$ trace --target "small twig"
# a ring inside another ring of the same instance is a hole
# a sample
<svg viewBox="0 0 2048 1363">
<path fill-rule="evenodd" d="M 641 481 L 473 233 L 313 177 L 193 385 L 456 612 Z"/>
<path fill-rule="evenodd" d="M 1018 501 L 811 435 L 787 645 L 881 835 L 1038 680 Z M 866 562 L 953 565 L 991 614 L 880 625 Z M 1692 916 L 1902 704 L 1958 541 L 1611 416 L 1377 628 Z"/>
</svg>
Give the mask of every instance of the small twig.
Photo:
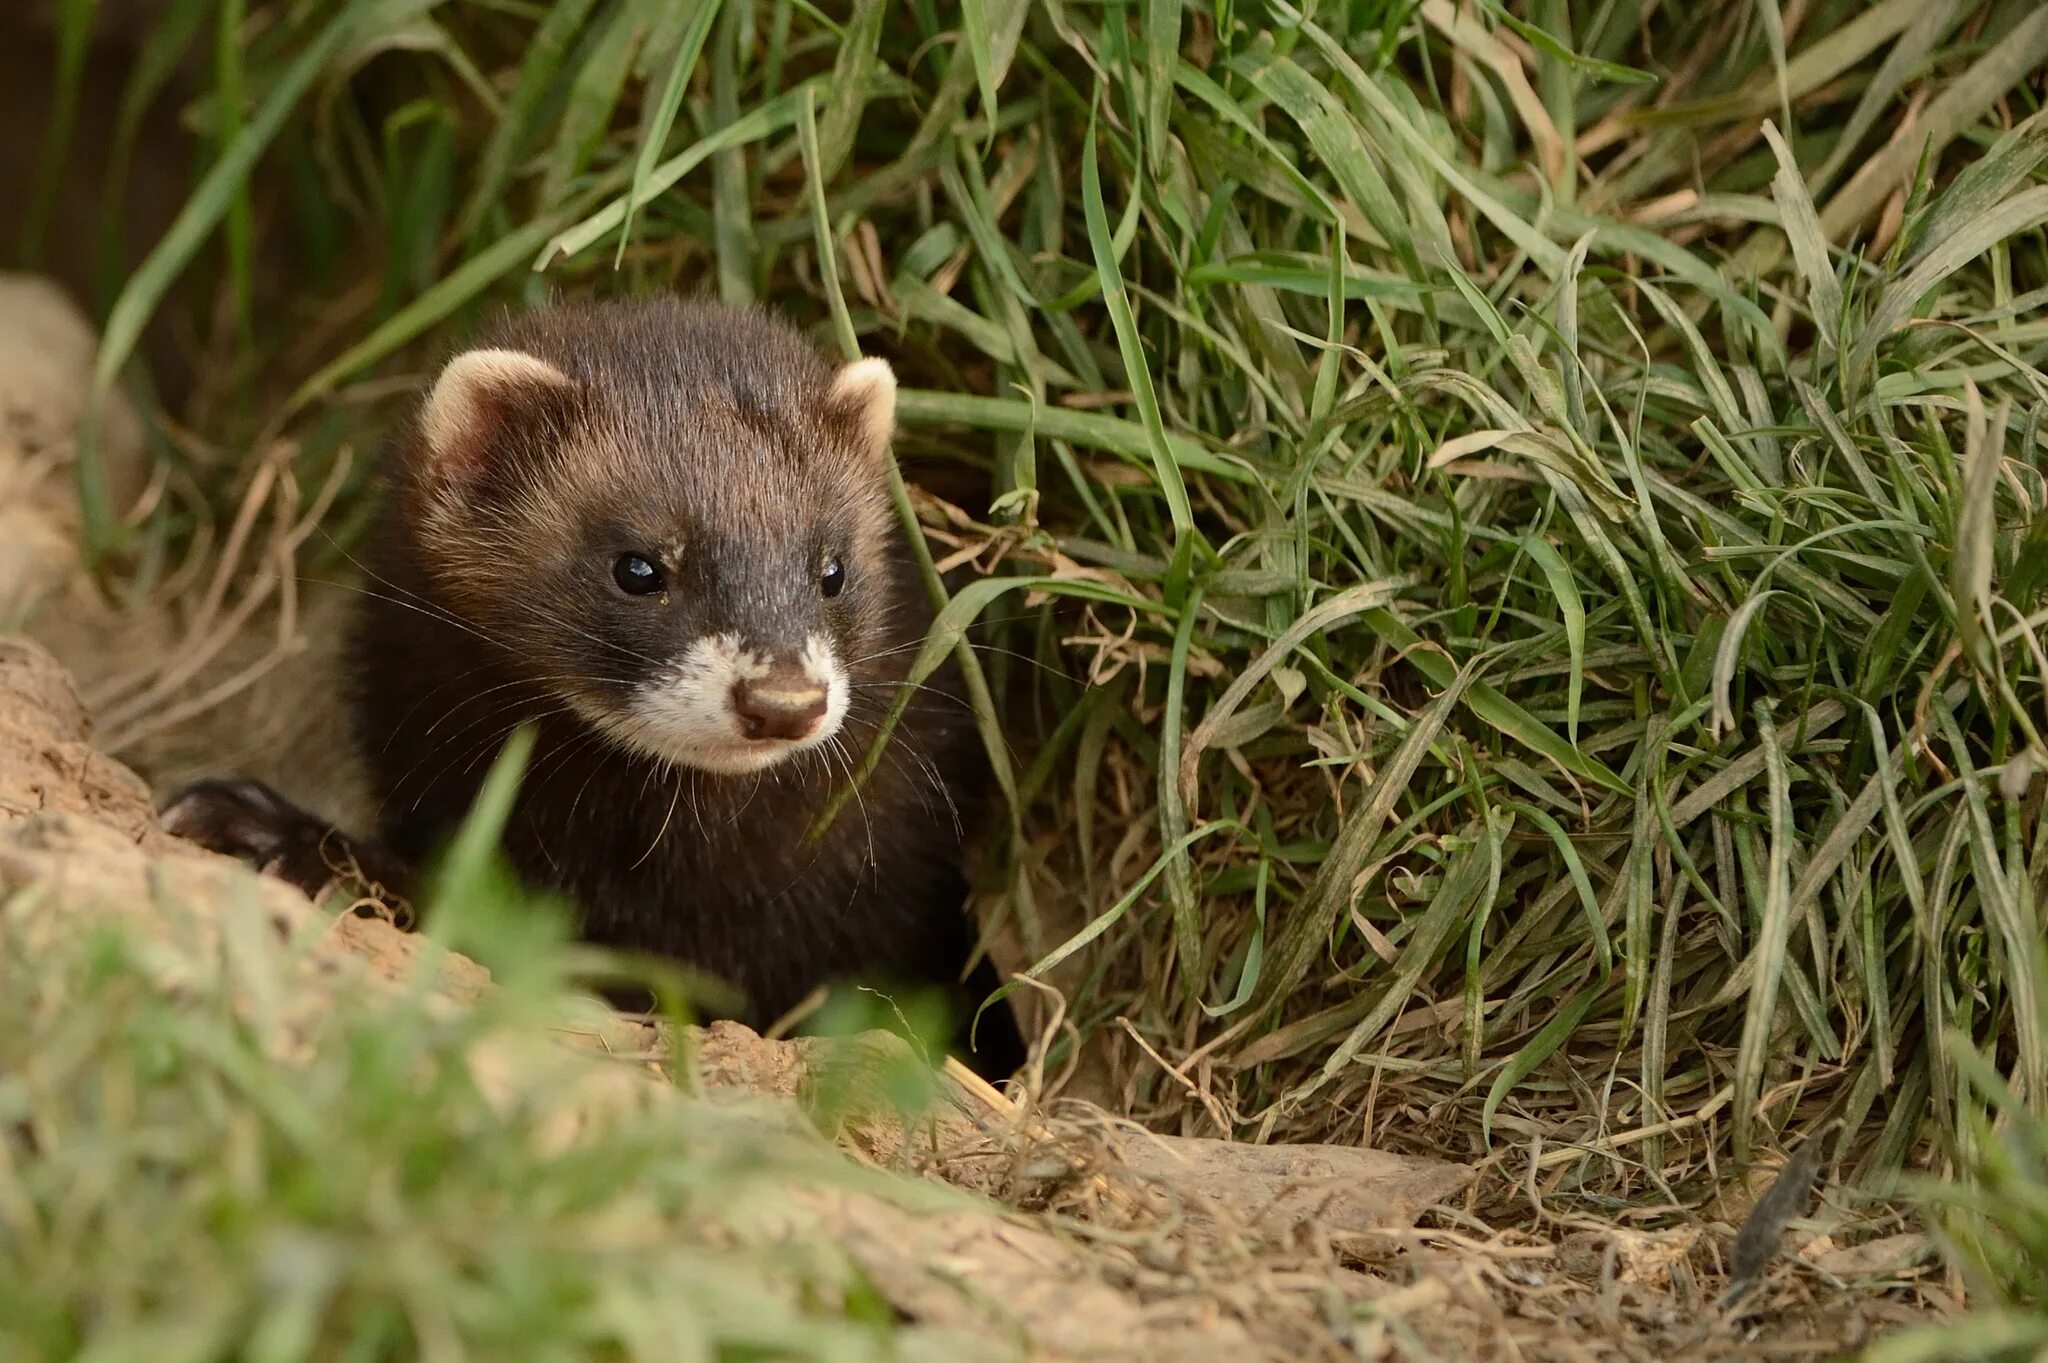
<svg viewBox="0 0 2048 1363">
<path fill-rule="evenodd" d="M 969 1095 L 996 1116 L 1012 1123 L 1018 1134 L 1033 1143 L 1057 1151 L 1061 1150 L 1061 1141 L 1048 1127 L 1028 1117 L 1016 1103 L 954 1057 L 947 1056 L 942 1070 L 964 1094 Z M 1099 1174 L 1087 1175 L 1086 1182 L 1103 1200 L 1132 1215 L 1143 1215 L 1147 1210 L 1143 1203 L 1128 1191 Z M 1079 1173 L 1079 1162 L 1068 1159 L 1068 1163 Z"/>
<path fill-rule="evenodd" d="M 1215 1125 L 1220 1136 L 1226 1139 L 1230 1137 L 1233 1128 L 1211 1094 L 1194 1083 L 1184 1074 L 1173 1066 L 1150 1044 L 1127 1018 L 1120 1015 L 1115 1021 L 1159 1067 L 1182 1086 L 1201 1103 Z"/>
</svg>

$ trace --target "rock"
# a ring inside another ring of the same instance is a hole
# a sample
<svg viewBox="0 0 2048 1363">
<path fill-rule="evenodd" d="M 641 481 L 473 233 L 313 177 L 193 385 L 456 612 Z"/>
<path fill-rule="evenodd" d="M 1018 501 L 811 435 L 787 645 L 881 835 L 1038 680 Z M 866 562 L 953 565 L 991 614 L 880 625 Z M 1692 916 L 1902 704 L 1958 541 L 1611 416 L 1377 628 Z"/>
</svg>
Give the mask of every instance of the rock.
<svg viewBox="0 0 2048 1363">
<path fill-rule="evenodd" d="M 884 1296 L 913 1320 L 979 1336 L 984 1350 L 964 1357 L 1015 1357 L 1020 1351 L 1039 1359 L 1098 1360 L 1102 1363 L 1235 1363 L 1267 1354 L 1241 1323 L 1225 1314 L 1202 1292 L 1151 1303 L 1104 1281 L 1097 1258 L 1037 1227 L 971 1210 L 910 1216 L 875 1198 L 829 1197 L 824 1212 L 838 1240 Z"/>
<path fill-rule="evenodd" d="M 23 620 L 33 611 L 66 595 L 79 565 L 74 469 L 80 423 L 88 407 L 98 340 L 85 316 L 55 285 L 38 276 L 0 272 L 0 628 Z M 140 497 L 147 481 L 148 466 L 141 425 L 125 398 L 115 392 L 100 405 L 99 459 L 116 514 Z"/>
<path fill-rule="evenodd" d="M 46 460 L 53 470 L 67 473 L 75 452 L 77 431 L 88 405 L 99 342 L 86 316 L 53 282 L 36 275 L 0 272 L 0 463 Z M 142 493 L 148 478 L 148 462 L 140 420 L 119 392 L 108 395 L 100 410 L 100 459 L 115 507 L 124 508 Z"/>
<path fill-rule="evenodd" d="M 87 741 L 89 719 L 70 679 L 45 648 L 24 639 L 0 637 L 0 822 L 50 814 L 82 815 L 125 837 L 128 846 L 156 850 L 170 841 L 158 826 L 147 786 L 128 768 L 95 752 Z"/>
<path fill-rule="evenodd" d="M 1701 1230 L 1689 1226 L 1660 1231 L 1638 1231 L 1618 1226 L 1601 1229 L 1576 1231 L 1567 1236 L 1559 1247 L 1560 1264 L 1569 1274 L 1596 1281 L 1604 1279 L 1609 1255 L 1612 1251 L 1614 1280 L 1622 1284 L 1661 1288 L 1670 1284 L 1673 1269 L 1690 1255 L 1700 1242 Z"/>
<path fill-rule="evenodd" d="M 1930 1237 L 1922 1233 L 1906 1232 L 1847 1246 L 1828 1247 L 1810 1255 L 1801 1254 L 1816 1269 L 1838 1279 L 1857 1280 L 1892 1276 L 1917 1264 L 1934 1254 L 1935 1246 Z"/>
<path fill-rule="evenodd" d="M 1117 1153 L 1131 1173 L 1155 1181 L 1182 1199 L 1191 1215 L 1222 1215 L 1236 1224 L 1278 1236 L 1312 1220 L 1333 1231 L 1358 1233 L 1412 1226 L 1420 1212 L 1465 1190 L 1476 1176 L 1468 1166 L 1369 1149 L 1320 1145 L 1254 1145 L 1203 1138 L 1162 1136 L 1129 1138 Z"/>
</svg>

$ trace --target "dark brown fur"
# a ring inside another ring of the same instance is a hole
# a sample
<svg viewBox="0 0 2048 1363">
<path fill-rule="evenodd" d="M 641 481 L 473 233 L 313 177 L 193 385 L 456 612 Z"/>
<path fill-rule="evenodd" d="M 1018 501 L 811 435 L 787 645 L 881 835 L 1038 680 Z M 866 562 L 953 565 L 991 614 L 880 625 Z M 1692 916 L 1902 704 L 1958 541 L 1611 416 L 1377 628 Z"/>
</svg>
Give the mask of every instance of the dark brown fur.
<svg viewBox="0 0 2048 1363">
<path fill-rule="evenodd" d="M 830 400 L 834 369 L 798 334 L 762 315 L 665 300 L 554 309 L 512 318 L 479 343 L 538 356 L 575 382 L 506 392 L 479 413 L 459 449 L 436 456 L 415 428 L 394 451 L 388 501 L 368 554 L 371 587 L 353 644 L 358 739 L 382 802 L 373 864 L 417 867 L 464 818 L 507 735 L 528 722 L 538 738 L 503 846 L 526 881 L 567 894 L 590 941 L 665 955 L 720 976 L 745 993 L 744 1020 L 763 1026 L 825 982 L 952 982 L 970 955 L 962 845 L 983 814 L 980 743 L 950 667 L 916 691 L 878 768 L 814 844 L 802 837 L 869 748 L 931 620 L 887 496 L 882 467 L 859 447 L 859 413 Z M 625 704 L 647 673 L 695 636 L 729 630 L 780 648 L 809 630 L 829 632 L 854 686 L 838 739 L 749 776 L 716 775 L 654 759 L 605 735 L 587 717 Z M 614 589 L 607 566 L 619 551 L 671 545 L 676 604 L 659 611 Z M 982 1067 L 999 1070 L 1019 1059 L 1007 1012 L 996 1007 L 982 1025 Z M 841 599 L 821 603 L 806 567 L 824 547 L 845 557 L 849 583 Z M 984 994 L 995 982 L 984 966 L 970 988 Z"/>
</svg>

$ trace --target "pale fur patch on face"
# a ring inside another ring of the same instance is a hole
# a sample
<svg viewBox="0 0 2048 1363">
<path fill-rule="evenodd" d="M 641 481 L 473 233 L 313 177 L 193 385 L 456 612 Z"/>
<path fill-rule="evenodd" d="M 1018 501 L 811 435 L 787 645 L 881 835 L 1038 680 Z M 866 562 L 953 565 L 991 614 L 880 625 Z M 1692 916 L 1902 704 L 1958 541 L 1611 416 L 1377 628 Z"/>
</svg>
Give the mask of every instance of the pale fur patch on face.
<svg viewBox="0 0 2048 1363">
<path fill-rule="evenodd" d="M 809 637 L 799 659 L 807 679 L 826 690 L 826 711 L 816 731 L 806 742 L 812 745 L 824 742 L 839 731 L 850 703 L 850 680 L 827 635 L 813 633 Z"/>
<path fill-rule="evenodd" d="M 585 718 L 628 745 L 666 761 L 720 775 L 743 775 L 759 772 L 798 753 L 819 747 L 837 735 L 850 703 L 850 681 L 825 635 L 811 635 L 799 657 L 806 678 L 826 692 L 826 714 L 806 737 L 792 741 L 748 739 L 742 731 L 730 700 L 734 683 L 768 676 L 772 661 L 763 654 L 744 648 L 738 635 L 727 633 L 698 639 L 675 662 L 636 692 L 623 711 L 580 700 L 573 703 Z"/>
</svg>

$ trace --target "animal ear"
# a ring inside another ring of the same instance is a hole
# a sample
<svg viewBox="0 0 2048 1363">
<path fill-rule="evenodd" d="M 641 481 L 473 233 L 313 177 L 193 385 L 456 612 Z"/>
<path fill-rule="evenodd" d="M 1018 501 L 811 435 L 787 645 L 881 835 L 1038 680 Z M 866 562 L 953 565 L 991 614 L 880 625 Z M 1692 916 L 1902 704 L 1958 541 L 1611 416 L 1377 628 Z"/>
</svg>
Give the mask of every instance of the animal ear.
<svg viewBox="0 0 2048 1363">
<path fill-rule="evenodd" d="M 580 388 L 575 381 L 547 362 L 524 352 L 486 347 L 459 354 L 444 367 L 426 400 L 420 423 L 430 466 L 441 475 L 463 480 L 486 471 L 515 428 L 555 424 Z"/>
<path fill-rule="evenodd" d="M 832 384 L 829 401 L 833 419 L 850 427 L 865 454 L 879 461 L 887 450 L 895 428 L 897 384 L 888 362 L 878 357 L 867 357 L 848 363 L 840 369 Z"/>
</svg>

